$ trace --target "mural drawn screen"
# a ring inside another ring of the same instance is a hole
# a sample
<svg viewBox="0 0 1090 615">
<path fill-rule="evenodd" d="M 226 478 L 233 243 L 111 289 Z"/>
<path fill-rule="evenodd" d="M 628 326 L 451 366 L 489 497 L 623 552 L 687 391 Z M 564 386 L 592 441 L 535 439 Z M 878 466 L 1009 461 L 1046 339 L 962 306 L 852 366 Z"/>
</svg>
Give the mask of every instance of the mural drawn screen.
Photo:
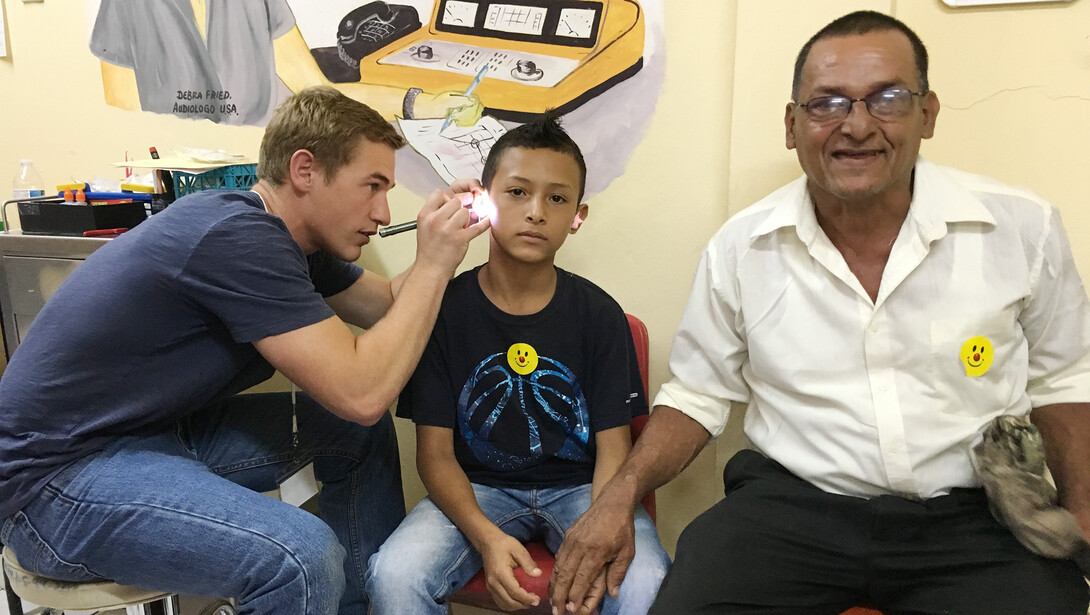
<svg viewBox="0 0 1090 615">
<path fill-rule="evenodd" d="M 489 6 L 485 22 L 485 27 L 490 30 L 539 36 L 542 32 L 547 10 L 541 7 L 500 4 L 493 4 Z"/>
<path fill-rule="evenodd" d="M 604 2 L 593 0 L 442 0 L 435 26 L 440 31 L 528 42 L 575 47 L 591 48 L 596 44 L 604 12 Z"/>
</svg>

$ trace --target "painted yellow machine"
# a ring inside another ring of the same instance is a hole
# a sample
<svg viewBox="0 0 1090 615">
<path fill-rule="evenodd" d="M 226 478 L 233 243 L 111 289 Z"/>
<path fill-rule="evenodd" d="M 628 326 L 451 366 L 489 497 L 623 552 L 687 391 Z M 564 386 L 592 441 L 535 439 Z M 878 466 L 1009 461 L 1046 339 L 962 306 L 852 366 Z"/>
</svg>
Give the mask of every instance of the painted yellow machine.
<svg viewBox="0 0 1090 615">
<path fill-rule="evenodd" d="M 489 67 L 474 93 L 481 98 L 488 114 L 504 119 L 521 120 L 552 107 L 566 113 L 642 69 L 645 32 L 644 14 L 637 0 L 436 0 L 429 23 L 421 25 L 412 7 L 374 2 L 367 6 L 379 5 L 384 10 L 351 22 L 355 32 L 366 32 L 372 50 L 357 58 L 345 58 L 345 34 L 341 34 L 341 59 L 357 61 L 360 81 L 387 84 L 433 92 L 465 90 L 485 63 Z"/>
</svg>

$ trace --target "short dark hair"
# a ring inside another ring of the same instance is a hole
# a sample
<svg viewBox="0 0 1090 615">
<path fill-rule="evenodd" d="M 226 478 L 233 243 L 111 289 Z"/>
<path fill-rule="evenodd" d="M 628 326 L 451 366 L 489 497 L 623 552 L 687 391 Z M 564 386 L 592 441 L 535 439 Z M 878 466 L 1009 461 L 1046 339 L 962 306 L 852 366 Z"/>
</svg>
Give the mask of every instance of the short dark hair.
<svg viewBox="0 0 1090 615">
<path fill-rule="evenodd" d="M 928 77 L 928 55 L 925 47 L 918 35 L 905 24 L 896 18 L 879 12 L 863 10 L 845 15 L 829 23 L 810 38 L 800 51 L 796 59 L 792 84 L 792 99 L 797 100 L 802 78 L 803 67 L 814 44 L 819 40 L 841 36 L 866 34 L 873 31 L 898 31 L 904 34 L 910 42 L 914 52 L 917 76 L 921 93 L 929 92 Z"/>
<path fill-rule="evenodd" d="M 406 143 L 389 122 L 373 109 L 328 86 L 317 86 L 304 89 L 290 97 L 276 109 L 265 130 L 260 148 L 257 176 L 275 186 L 282 185 L 286 181 L 291 158 L 296 151 L 304 149 L 310 152 L 327 180 L 331 180 L 338 170 L 349 163 L 361 136 L 374 143 L 383 143 L 396 150 Z"/>
<path fill-rule="evenodd" d="M 576 162 L 580 172 L 579 201 L 581 203 L 585 191 L 587 168 L 579 146 L 560 125 L 559 114 L 552 110 L 547 110 L 544 114 L 533 120 L 515 128 L 502 135 L 493 145 L 488 155 L 482 172 L 481 183 L 487 191 L 490 187 L 500 161 L 506 151 L 512 148 L 545 149 L 568 155 Z"/>
</svg>

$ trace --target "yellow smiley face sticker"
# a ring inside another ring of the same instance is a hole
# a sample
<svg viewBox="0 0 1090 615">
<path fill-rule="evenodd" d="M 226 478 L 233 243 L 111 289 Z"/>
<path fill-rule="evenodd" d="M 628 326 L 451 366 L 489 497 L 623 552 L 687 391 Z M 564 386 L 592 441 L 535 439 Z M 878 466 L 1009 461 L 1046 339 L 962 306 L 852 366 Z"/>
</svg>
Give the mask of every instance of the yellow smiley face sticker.
<svg viewBox="0 0 1090 615">
<path fill-rule="evenodd" d="M 514 371 L 521 375 L 527 375 L 534 371 L 538 365 L 538 356 L 536 350 L 528 344 L 522 343 L 515 343 L 507 350 L 507 357 L 509 364 Z"/>
<path fill-rule="evenodd" d="M 984 375 L 992 365 L 993 357 L 993 346 L 987 338 L 982 336 L 976 336 L 967 340 L 961 347 L 960 358 L 965 367 L 967 377 L 978 377 Z"/>
</svg>

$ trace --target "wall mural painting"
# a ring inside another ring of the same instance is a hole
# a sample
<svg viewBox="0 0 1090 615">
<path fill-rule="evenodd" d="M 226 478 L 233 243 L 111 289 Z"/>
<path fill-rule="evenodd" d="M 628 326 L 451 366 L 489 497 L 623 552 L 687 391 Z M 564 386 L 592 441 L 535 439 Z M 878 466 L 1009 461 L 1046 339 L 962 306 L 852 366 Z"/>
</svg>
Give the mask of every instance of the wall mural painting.
<svg viewBox="0 0 1090 615">
<path fill-rule="evenodd" d="M 395 2 L 338 0 L 87 0 L 91 52 L 100 59 L 106 102 L 113 106 L 235 125 L 264 125 L 278 103 L 291 93 L 311 85 L 328 84 L 369 105 L 398 126 L 412 146 L 398 153 L 398 182 L 423 195 L 457 177 L 478 177 L 492 142 L 507 129 L 550 108 L 564 113 L 563 124 L 583 149 L 589 167 L 587 195 L 597 194 L 619 175 L 652 114 L 664 77 L 662 0 L 399 0 Z"/>
</svg>

